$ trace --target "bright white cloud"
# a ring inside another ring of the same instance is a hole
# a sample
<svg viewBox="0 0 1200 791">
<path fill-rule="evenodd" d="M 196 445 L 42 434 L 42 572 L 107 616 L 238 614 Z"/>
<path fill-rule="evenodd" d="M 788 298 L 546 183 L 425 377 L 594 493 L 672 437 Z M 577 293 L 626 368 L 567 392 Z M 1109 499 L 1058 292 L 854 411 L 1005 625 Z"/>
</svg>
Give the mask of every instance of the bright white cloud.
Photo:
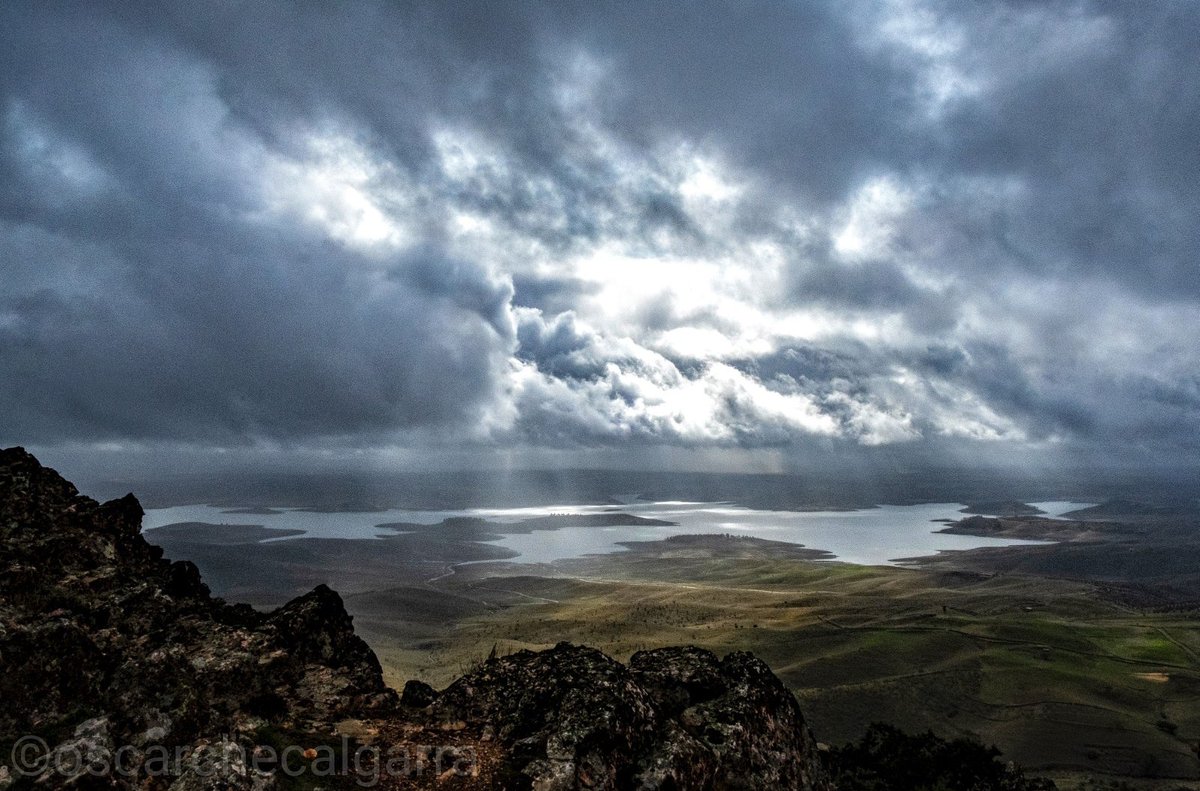
<svg viewBox="0 0 1200 791">
<path fill-rule="evenodd" d="M 297 218 L 313 225 L 336 240 L 364 251 L 397 250 L 413 242 L 413 234 L 404 227 L 404 218 L 395 214 L 395 204 L 405 199 L 405 193 L 395 186 L 398 170 L 388 163 L 379 161 L 367 150 L 345 135 L 334 133 L 308 135 L 299 158 L 289 158 L 274 154 L 264 154 L 262 190 L 267 211 Z"/>
<path fill-rule="evenodd" d="M 897 222 L 914 204 L 913 190 L 902 187 L 892 178 L 885 177 L 872 180 L 860 188 L 854 195 L 843 213 L 842 225 L 833 232 L 834 249 L 844 258 L 850 261 L 891 256 L 895 253 L 891 245 Z"/>
</svg>

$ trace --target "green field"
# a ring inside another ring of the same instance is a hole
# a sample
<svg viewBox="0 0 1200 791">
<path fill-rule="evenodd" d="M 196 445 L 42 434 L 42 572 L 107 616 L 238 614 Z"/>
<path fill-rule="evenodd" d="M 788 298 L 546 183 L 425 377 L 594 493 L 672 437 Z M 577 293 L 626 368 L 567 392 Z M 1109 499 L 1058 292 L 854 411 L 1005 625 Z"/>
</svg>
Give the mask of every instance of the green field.
<svg viewBox="0 0 1200 791">
<path fill-rule="evenodd" d="M 1200 733 L 1200 620 L 1188 614 L 1146 614 L 1104 599 L 1092 585 L 1033 577 L 855 566 L 779 557 L 750 544 L 679 552 L 653 548 L 562 565 L 538 575 L 506 576 L 500 567 L 470 566 L 438 581 L 438 589 L 411 587 L 347 597 L 359 630 L 375 648 L 393 685 L 415 677 L 442 686 L 495 647 L 500 653 L 549 646 L 563 639 L 595 646 L 622 660 L 640 648 L 693 643 L 716 651 L 751 650 L 768 662 L 797 695 L 819 740 L 836 744 L 856 738 L 871 721 L 886 721 L 912 731 L 932 729 L 941 736 L 974 735 L 1001 748 L 1006 758 L 1057 778 L 1066 788 L 1089 776 L 1174 778 L 1167 787 L 1193 787 L 1200 774 L 1196 748 Z"/>
</svg>

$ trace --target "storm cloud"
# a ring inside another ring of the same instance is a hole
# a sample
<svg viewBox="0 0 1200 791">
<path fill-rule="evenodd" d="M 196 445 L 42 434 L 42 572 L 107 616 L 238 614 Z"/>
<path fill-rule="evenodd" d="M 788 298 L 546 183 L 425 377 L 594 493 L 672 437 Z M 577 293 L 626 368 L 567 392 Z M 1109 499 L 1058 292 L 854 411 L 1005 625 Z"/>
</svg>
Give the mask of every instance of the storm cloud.
<svg viewBox="0 0 1200 791">
<path fill-rule="evenodd" d="M 1133 446 L 1184 460 L 1200 438 L 1200 92 L 1200 11 L 1194 3 L 854 1 L 848 2 L 543 3 L 361 3 L 346 5 L 5 3 L 0 20 L 0 441 L 40 446 L 105 447 L 130 443 L 227 448 L 266 442 L 294 448 L 838 448 L 984 443 L 997 448 L 1082 447 L 1101 454 Z"/>
</svg>

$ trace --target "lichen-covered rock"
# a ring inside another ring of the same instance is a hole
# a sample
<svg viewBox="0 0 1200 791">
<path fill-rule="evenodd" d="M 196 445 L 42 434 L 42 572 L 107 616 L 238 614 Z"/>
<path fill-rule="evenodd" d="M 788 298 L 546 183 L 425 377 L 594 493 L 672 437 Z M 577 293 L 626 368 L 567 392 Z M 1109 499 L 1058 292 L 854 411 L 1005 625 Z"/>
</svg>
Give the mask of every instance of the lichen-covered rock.
<svg viewBox="0 0 1200 791">
<path fill-rule="evenodd" d="M 507 749 L 511 775 L 523 777 L 530 789 L 685 789 L 732 788 L 759 789 L 823 789 L 829 784 L 820 767 L 814 744 L 795 699 L 763 663 L 746 653 L 734 653 L 722 660 L 699 648 L 675 648 L 636 653 L 627 667 L 593 649 L 563 643 L 544 652 L 524 651 L 488 662 L 449 686 L 432 705 L 431 718 L 489 724 Z"/>
<path fill-rule="evenodd" d="M 272 774 L 258 771 L 246 761 L 246 754 L 242 746 L 228 739 L 210 743 L 201 743 L 188 755 L 179 775 L 169 787 L 169 791 L 208 791 L 215 788 L 224 791 L 270 791 L 277 787 L 276 779 Z"/>
<path fill-rule="evenodd" d="M 98 717 L 80 723 L 74 730 L 72 737 L 58 745 L 48 756 L 42 776 L 44 781 L 59 781 L 65 784 L 75 783 L 94 774 L 99 775 L 107 773 L 112 763 L 115 750 L 112 737 L 110 720 L 106 717 Z"/>
<path fill-rule="evenodd" d="M 396 697 L 383 683 L 378 660 L 357 635 L 338 595 L 324 586 L 268 615 L 212 598 L 193 563 L 168 561 L 140 536 L 141 507 L 132 495 L 102 504 L 80 495 L 73 486 L 21 449 L 0 450 L 0 702 L 0 745 L 30 734 L 46 740 L 51 760 L 42 785 L 54 787 L 72 782 L 74 757 L 99 767 L 116 745 L 130 746 L 124 757 L 134 770 L 105 776 L 97 770 L 75 778 L 96 786 L 134 787 L 140 781 L 137 750 L 152 743 L 188 748 L 229 736 L 250 740 L 250 733 L 265 726 L 321 730 L 345 714 L 387 711 Z"/>
</svg>

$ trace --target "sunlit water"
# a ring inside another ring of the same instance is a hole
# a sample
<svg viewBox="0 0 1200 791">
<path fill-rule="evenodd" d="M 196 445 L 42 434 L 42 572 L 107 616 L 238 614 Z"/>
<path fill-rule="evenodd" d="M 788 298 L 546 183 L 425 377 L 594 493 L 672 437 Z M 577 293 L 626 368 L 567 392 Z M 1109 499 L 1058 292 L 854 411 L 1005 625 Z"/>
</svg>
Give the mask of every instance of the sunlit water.
<svg viewBox="0 0 1200 791">
<path fill-rule="evenodd" d="M 476 516 L 500 523 L 511 523 L 538 516 L 567 513 L 585 514 L 616 510 L 644 517 L 676 522 L 679 526 L 663 527 L 637 526 L 599 527 L 582 526 L 508 534 L 491 543 L 519 553 L 512 561 L 529 563 L 546 562 L 624 550 L 620 542 L 658 540 L 681 534 L 732 534 L 793 543 L 830 552 L 840 561 L 872 565 L 893 563 L 896 559 L 932 555 L 940 551 L 1036 543 L 1027 541 L 944 534 L 936 532 L 945 526 L 932 520 L 962 518 L 961 504 L 886 505 L 865 510 L 796 512 L 752 509 L 725 503 L 631 502 L 619 506 L 566 504 L 540 507 L 451 511 L 413 511 L 396 509 L 372 512 L 321 513 L 288 509 L 278 514 L 232 514 L 219 507 L 196 505 L 147 510 L 144 529 L 182 522 L 254 525 L 304 531 L 304 537 L 374 539 L 396 533 L 378 525 L 386 523 L 435 524 L 451 516 Z M 1054 517 L 1087 504 L 1055 501 L 1034 504 Z"/>
</svg>

